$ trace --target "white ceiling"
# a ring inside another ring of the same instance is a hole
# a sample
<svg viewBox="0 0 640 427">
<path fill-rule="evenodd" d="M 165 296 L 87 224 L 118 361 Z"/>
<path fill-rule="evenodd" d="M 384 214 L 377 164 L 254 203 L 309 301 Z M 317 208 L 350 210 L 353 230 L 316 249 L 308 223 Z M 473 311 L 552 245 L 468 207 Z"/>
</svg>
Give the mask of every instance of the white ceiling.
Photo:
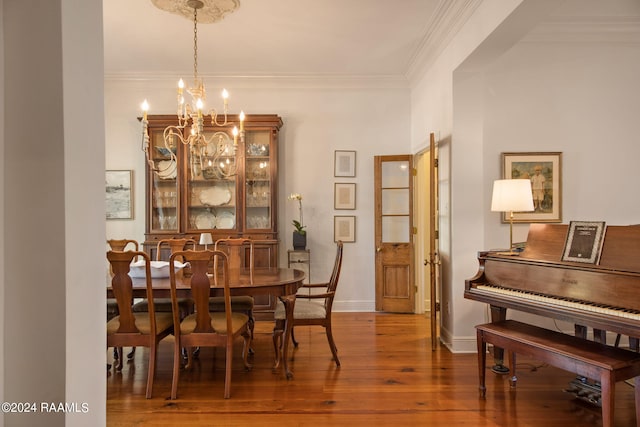
<svg viewBox="0 0 640 427">
<path fill-rule="evenodd" d="M 216 24 L 198 24 L 198 65 L 201 76 L 320 77 L 391 77 L 406 80 L 437 55 L 474 10 L 484 1 L 504 1 L 497 0 L 240 0 L 240 8 Z M 193 22 L 189 19 L 157 9 L 150 0 L 103 0 L 105 76 L 147 77 L 188 76 L 193 72 Z M 640 0 L 558 0 L 553 6 L 557 8 L 548 19 L 564 32 L 568 23 L 578 23 L 590 31 L 606 22 L 606 30 L 632 25 L 636 34 L 640 18 Z"/>
<path fill-rule="evenodd" d="M 215 24 L 198 24 L 198 68 L 201 75 L 266 76 L 405 76 L 427 43 L 442 42 L 448 30 L 435 24 L 447 16 L 455 16 L 460 9 L 468 8 L 479 0 L 241 0 L 239 9 Z M 193 22 L 186 18 L 157 9 L 149 0 L 104 0 L 105 75 L 189 75 L 193 68 Z M 436 37 L 436 30 L 442 32 Z"/>
</svg>

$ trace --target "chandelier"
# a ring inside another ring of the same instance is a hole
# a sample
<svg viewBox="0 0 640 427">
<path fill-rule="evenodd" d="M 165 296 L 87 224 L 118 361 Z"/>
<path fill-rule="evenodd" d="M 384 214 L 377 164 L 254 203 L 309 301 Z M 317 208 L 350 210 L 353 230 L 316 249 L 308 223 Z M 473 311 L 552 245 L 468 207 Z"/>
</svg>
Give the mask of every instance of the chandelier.
<svg viewBox="0 0 640 427">
<path fill-rule="evenodd" d="M 226 132 L 220 131 L 207 135 L 204 131 L 205 122 L 213 126 L 222 127 L 228 125 L 228 92 L 224 88 L 222 92 L 224 121 L 220 118 L 217 109 L 210 109 L 205 113 L 206 92 L 204 82 L 198 75 L 198 11 L 204 7 L 206 2 L 205 18 L 210 22 L 220 19 L 227 13 L 236 9 L 239 5 L 238 0 L 188 0 L 187 2 L 170 0 L 152 0 L 155 5 L 164 10 L 184 15 L 185 11 L 192 12 L 194 28 L 193 50 L 194 66 L 193 85 L 185 88 L 184 80 L 179 80 L 177 90 L 177 124 L 168 126 L 163 130 L 163 147 L 155 147 L 164 155 L 161 161 L 155 161 L 156 155 L 151 148 L 148 126 L 147 114 L 149 107 L 146 99 L 142 104 L 143 115 L 142 122 L 143 127 L 142 148 L 150 168 L 160 176 L 171 176 L 177 166 L 176 148 L 181 144 L 188 146 L 191 180 L 201 175 L 208 179 L 214 178 L 223 179 L 235 175 L 237 171 L 237 154 L 238 138 L 244 143 L 244 111 L 239 114 L 239 128 L 233 127 L 233 141 Z M 190 95 L 190 102 L 185 102 L 184 90 Z M 171 161 L 166 161 L 167 154 Z"/>
</svg>

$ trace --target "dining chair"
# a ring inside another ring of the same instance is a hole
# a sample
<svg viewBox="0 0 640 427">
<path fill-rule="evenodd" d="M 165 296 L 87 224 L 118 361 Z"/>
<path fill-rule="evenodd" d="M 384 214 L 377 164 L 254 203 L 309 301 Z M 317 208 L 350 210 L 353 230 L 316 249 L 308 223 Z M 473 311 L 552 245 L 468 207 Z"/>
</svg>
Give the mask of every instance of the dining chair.
<svg viewBox="0 0 640 427">
<path fill-rule="evenodd" d="M 148 371 L 147 376 L 146 399 L 151 398 L 155 373 L 158 345 L 161 340 L 173 332 L 173 318 L 171 313 L 156 313 L 152 304 L 147 312 L 133 313 L 131 302 L 133 293 L 132 286 L 132 279 L 129 275 L 131 261 L 137 257 L 142 258 L 145 262 L 146 297 L 153 301 L 153 292 L 151 279 L 150 258 L 145 252 L 135 251 L 107 251 L 107 257 L 113 272 L 111 287 L 117 302 L 119 314 L 107 322 L 107 347 L 117 347 L 120 354 L 116 367 L 117 371 L 122 369 L 122 346 L 138 346 L 149 347 Z"/>
<path fill-rule="evenodd" d="M 245 367 L 248 371 L 252 367 L 248 362 L 248 350 L 251 343 L 251 335 L 248 324 L 249 319 L 246 314 L 232 311 L 229 283 L 229 269 L 226 253 L 215 250 L 185 251 L 176 252 L 171 256 L 170 271 L 171 297 L 173 308 L 173 320 L 175 335 L 174 361 L 171 399 L 176 399 L 180 370 L 180 348 L 184 347 L 188 348 L 188 357 L 185 369 L 190 369 L 192 365 L 194 348 L 209 347 L 222 347 L 226 348 L 224 398 L 230 398 L 230 390 L 232 369 L 234 340 L 240 336 L 244 339 L 243 356 Z M 190 263 L 192 271 L 191 277 L 187 280 L 195 306 L 195 312 L 182 319 L 180 317 L 177 293 L 177 277 L 173 261 L 179 257 L 184 257 L 185 261 Z M 209 299 L 211 283 L 208 275 L 209 267 L 217 261 L 222 261 L 213 274 L 218 277 L 218 285 L 223 286 L 224 312 L 211 312 L 209 308 Z"/>
<path fill-rule="evenodd" d="M 291 337 L 295 347 L 299 346 L 294 337 L 293 330 L 296 326 L 311 325 L 324 326 L 327 338 L 336 366 L 340 366 L 337 350 L 332 333 L 331 313 L 336 290 L 338 283 L 341 269 L 343 254 L 343 242 L 338 240 L 336 255 L 332 275 L 327 283 L 303 284 L 300 289 L 313 290 L 308 294 L 297 294 L 294 308 L 293 325 Z M 284 332 L 286 315 L 284 305 L 281 301 L 277 301 L 274 315 L 275 323 L 273 334 L 274 347 L 276 354 L 277 361 L 282 348 L 282 337 Z"/>
<path fill-rule="evenodd" d="M 164 255 L 164 251 L 168 248 L 170 252 L 169 257 L 176 252 L 183 251 L 187 248 L 196 249 L 196 240 L 188 238 L 173 238 L 171 239 L 163 239 L 159 240 L 156 246 L 156 261 L 161 261 L 163 257 L 167 259 Z M 170 298 L 154 298 L 155 312 L 172 312 L 172 303 Z M 179 303 L 182 318 L 193 312 L 193 301 L 189 298 L 180 298 Z M 134 312 L 143 312 L 148 310 L 148 301 L 145 299 L 134 304 L 133 308 Z M 174 260 L 183 263 L 185 262 L 180 256 Z M 188 275 L 188 268 L 184 268 L 183 273 Z"/>
<path fill-rule="evenodd" d="M 240 238 L 222 238 L 215 241 L 214 249 L 226 252 L 229 265 L 229 269 L 239 269 L 243 267 L 245 255 L 245 250 L 247 243 L 250 247 L 249 264 L 251 281 L 253 277 L 254 265 L 254 248 L 252 239 Z M 237 295 L 231 297 L 231 306 L 233 311 L 244 313 L 249 317 L 249 326 L 252 339 L 253 337 L 255 322 L 253 311 L 255 302 L 253 297 L 248 295 Z M 221 312 L 225 310 L 224 297 L 211 297 L 209 301 L 209 307 L 212 312 Z M 214 266 L 214 271 L 217 267 L 217 261 Z M 249 351 L 254 352 L 251 348 Z"/>
<path fill-rule="evenodd" d="M 135 251 L 139 251 L 139 244 L 136 240 L 128 239 L 108 239 L 107 243 L 112 251 L 124 251 L 131 245 Z M 115 298 L 107 298 L 107 321 L 118 315 L 118 306 Z M 128 354 L 127 352 L 127 358 L 132 359 L 135 354 L 135 348 L 134 346 Z M 114 360 L 118 359 L 120 353 L 117 348 L 114 348 L 113 354 Z M 109 364 L 107 368 L 111 368 Z"/>
</svg>

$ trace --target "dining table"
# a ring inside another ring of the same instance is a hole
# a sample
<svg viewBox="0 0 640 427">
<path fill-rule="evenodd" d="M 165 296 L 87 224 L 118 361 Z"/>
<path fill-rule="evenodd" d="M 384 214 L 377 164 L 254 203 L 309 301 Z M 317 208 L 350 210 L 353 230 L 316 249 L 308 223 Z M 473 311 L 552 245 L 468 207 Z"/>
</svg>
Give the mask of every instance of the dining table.
<svg viewBox="0 0 640 427">
<path fill-rule="evenodd" d="M 303 271 L 291 268 L 268 267 L 260 268 L 256 267 L 252 269 L 246 268 L 229 269 L 229 286 L 231 295 L 247 295 L 251 296 L 264 295 L 271 295 L 278 298 L 284 305 L 286 314 L 285 329 L 281 351 L 277 352 L 275 358 L 274 373 L 282 363 L 287 379 L 294 378 L 288 364 L 288 344 L 291 339 L 293 324 L 293 316 L 297 291 L 302 286 L 306 275 Z M 156 277 L 152 277 L 152 285 L 154 298 L 170 298 L 171 285 L 169 277 Z M 146 298 L 146 277 L 132 277 L 132 298 Z M 179 297 L 190 296 L 189 276 L 177 275 L 176 284 L 176 290 Z M 217 285 L 213 275 L 208 275 L 211 283 L 210 296 L 221 296 L 225 293 L 222 285 Z M 114 298 L 109 282 L 107 288 L 107 298 Z"/>
</svg>

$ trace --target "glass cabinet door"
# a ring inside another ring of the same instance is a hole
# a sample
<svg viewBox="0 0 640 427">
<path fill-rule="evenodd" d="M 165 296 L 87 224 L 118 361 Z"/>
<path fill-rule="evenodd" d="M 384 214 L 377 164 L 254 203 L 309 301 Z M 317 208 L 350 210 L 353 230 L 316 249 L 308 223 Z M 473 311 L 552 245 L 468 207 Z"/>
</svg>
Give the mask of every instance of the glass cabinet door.
<svg viewBox="0 0 640 427">
<path fill-rule="evenodd" d="M 186 228 L 188 232 L 198 232 L 216 230 L 236 230 L 237 206 L 236 196 L 237 192 L 236 167 L 233 152 L 234 147 L 233 140 L 226 132 L 220 131 L 205 132 L 207 143 L 201 147 L 187 147 L 186 178 L 186 203 L 187 221 Z"/>
<path fill-rule="evenodd" d="M 244 178 L 245 182 L 245 222 L 244 227 L 246 230 L 253 229 L 267 229 L 271 228 L 272 220 L 272 212 L 271 197 L 272 187 L 270 147 L 270 130 L 258 131 L 246 131 L 245 140 L 245 174 Z"/>
<path fill-rule="evenodd" d="M 177 182 L 178 168 L 176 157 L 176 146 L 166 147 L 163 138 L 162 131 L 154 131 L 150 133 L 151 146 L 151 150 L 150 154 L 153 158 L 156 167 L 155 171 L 149 169 L 151 188 L 151 196 L 150 223 L 152 232 L 177 232 L 179 224 L 179 195 Z"/>
</svg>

